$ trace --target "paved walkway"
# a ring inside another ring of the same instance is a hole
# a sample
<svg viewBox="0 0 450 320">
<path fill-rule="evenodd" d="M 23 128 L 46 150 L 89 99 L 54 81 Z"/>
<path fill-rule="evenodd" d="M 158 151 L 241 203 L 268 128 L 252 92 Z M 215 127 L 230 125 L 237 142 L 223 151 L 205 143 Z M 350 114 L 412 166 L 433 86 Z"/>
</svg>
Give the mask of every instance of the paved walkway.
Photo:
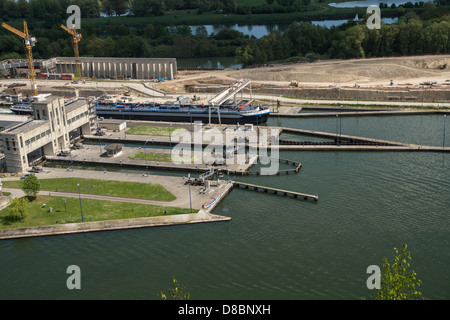
<svg viewBox="0 0 450 320">
<path fill-rule="evenodd" d="M 137 174 L 120 173 L 83 170 L 68 171 L 63 169 L 51 168 L 45 168 L 43 172 L 35 174 L 40 179 L 71 177 L 102 179 L 110 180 L 159 183 L 175 195 L 177 199 L 173 201 L 163 201 L 85 194 L 81 195 L 82 199 L 95 199 L 109 201 L 129 202 L 186 208 L 190 208 L 190 193 L 192 201 L 192 208 L 200 210 L 196 213 L 153 217 L 147 218 L 125 219 L 90 222 L 24 228 L 0 229 L 0 239 L 6 239 L 65 234 L 128 229 L 197 223 L 229 221 L 231 218 L 219 215 L 211 214 L 211 212 L 233 187 L 231 183 L 222 182 L 219 186 L 210 188 L 206 193 L 199 193 L 200 187 L 192 187 L 189 194 L 189 186 L 185 185 L 182 177 L 159 176 L 155 175 L 144 176 Z M 46 191 L 40 191 L 39 194 L 63 197 L 79 197 L 77 193 Z M 203 203 L 211 201 L 212 195 L 217 192 L 221 193 L 220 198 L 214 205 L 207 209 L 202 208 Z M 21 189 L 3 188 L 3 191 L 11 193 L 11 198 L 25 196 Z M 2 181 L 16 180 L 21 179 L 18 177 L 2 178 Z M 6 202 L 0 205 L 0 210 L 7 206 Z"/>
<path fill-rule="evenodd" d="M 224 193 L 231 185 L 223 181 L 218 187 L 212 187 L 205 193 L 200 193 L 202 187 L 198 186 L 191 186 L 191 199 L 189 196 L 189 186 L 185 184 L 183 177 L 178 177 L 158 175 L 152 175 L 144 176 L 139 173 L 128 173 L 82 170 L 74 170 L 74 171 L 56 168 L 49 168 L 45 167 L 43 172 L 35 174 L 40 179 L 65 178 L 73 177 L 106 180 L 124 181 L 161 184 L 164 187 L 177 198 L 172 201 L 164 201 L 130 198 L 106 196 L 101 195 L 81 194 L 82 198 L 97 199 L 101 200 L 125 202 L 132 202 L 149 204 L 185 208 L 189 208 L 192 199 L 192 209 L 201 209 L 202 205 L 216 192 Z M 73 193 L 50 191 L 40 191 L 39 194 L 66 197 L 78 197 L 78 193 Z M 23 191 L 19 189 L 3 188 L 3 191 L 11 192 L 11 197 L 19 197 L 24 195 Z M 21 178 L 15 177 L 2 178 L 2 181 L 17 180 Z"/>
</svg>

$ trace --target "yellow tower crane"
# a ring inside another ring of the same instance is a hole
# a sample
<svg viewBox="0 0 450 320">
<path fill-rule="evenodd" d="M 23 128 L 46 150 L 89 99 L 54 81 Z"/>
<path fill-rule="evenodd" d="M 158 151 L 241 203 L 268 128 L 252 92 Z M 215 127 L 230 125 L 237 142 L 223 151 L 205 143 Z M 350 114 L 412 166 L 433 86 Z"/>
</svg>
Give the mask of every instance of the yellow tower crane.
<svg viewBox="0 0 450 320">
<path fill-rule="evenodd" d="M 66 26 L 62 24 L 61 23 L 61 28 L 67 31 L 72 37 L 72 42 L 75 56 L 76 70 L 76 75 L 77 77 L 81 77 L 81 63 L 80 59 L 78 46 L 78 42 L 81 41 L 82 35 L 78 33 L 77 32 L 75 25 L 73 25 L 73 29 L 72 30 L 70 29 Z"/>
<path fill-rule="evenodd" d="M 35 37 L 30 36 L 28 32 L 27 24 L 24 20 L 24 32 L 20 31 L 2 22 L 2 26 L 8 30 L 22 38 L 24 42 L 26 50 L 26 54 L 28 62 L 28 67 L 30 72 L 31 88 L 33 95 L 37 96 L 38 94 L 36 81 L 36 77 L 34 68 L 32 52 L 32 47 L 34 47 L 36 42 L 37 42 Z"/>
</svg>

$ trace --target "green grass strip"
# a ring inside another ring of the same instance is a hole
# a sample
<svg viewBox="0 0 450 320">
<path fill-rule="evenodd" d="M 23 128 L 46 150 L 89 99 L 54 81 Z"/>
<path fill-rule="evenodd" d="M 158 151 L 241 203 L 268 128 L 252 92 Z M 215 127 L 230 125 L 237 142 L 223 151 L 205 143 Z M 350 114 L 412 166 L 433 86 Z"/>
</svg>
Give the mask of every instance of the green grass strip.
<svg viewBox="0 0 450 320">
<path fill-rule="evenodd" d="M 132 128 L 131 128 L 126 131 L 127 134 L 140 135 L 146 135 L 163 136 L 167 136 L 172 135 L 172 133 L 176 130 L 182 128 L 176 127 L 172 127 L 166 126 L 168 127 L 152 126 L 137 126 Z"/>
<path fill-rule="evenodd" d="M 26 203 L 26 211 L 24 220 L 16 220 L 11 218 L 9 214 L 9 207 L 0 211 L 0 229 L 31 227 L 60 224 L 73 223 L 81 223 L 81 212 L 79 198 L 68 198 L 45 196 L 38 196 L 35 200 Z M 83 218 L 84 222 L 137 218 L 169 215 L 184 214 L 190 213 L 190 209 L 143 204 L 118 202 L 89 199 L 81 199 L 83 214 Z M 63 199 L 67 199 L 65 205 Z M 52 208 L 52 212 L 49 212 L 49 208 Z M 199 210 L 193 210 L 194 214 Z"/>
<path fill-rule="evenodd" d="M 40 179 L 41 190 L 46 191 L 69 192 L 78 193 L 77 184 L 80 184 L 80 193 L 121 197 L 166 201 L 172 201 L 176 199 L 176 197 L 160 184 L 143 183 L 124 181 L 118 181 L 95 179 L 71 178 L 58 178 L 54 179 Z M 3 188 L 22 188 L 22 180 L 15 181 L 3 181 Z"/>
<path fill-rule="evenodd" d="M 191 155 L 190 160 L 188 156 L 183 156 L 172 159 L 171 153 L 152 153 L 154 152 L 149 153 L 139 152 L 140 153 L 136 153 L 129 156 L 130 159 L 139 159 L 143 160 L 147 159 L 147 161 L 153 161 L 170 162 L 174 161 L 186 163 L 195 163 L 195 162 L 197 158 L 193 155 Z"/>
</svg>

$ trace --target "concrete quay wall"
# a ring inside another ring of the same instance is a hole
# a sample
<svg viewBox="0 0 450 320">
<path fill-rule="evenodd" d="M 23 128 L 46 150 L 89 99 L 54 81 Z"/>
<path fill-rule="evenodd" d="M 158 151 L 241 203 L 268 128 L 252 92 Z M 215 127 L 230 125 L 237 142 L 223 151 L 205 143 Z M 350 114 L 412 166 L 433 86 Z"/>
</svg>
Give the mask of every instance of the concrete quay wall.
<svg viewBox="0 0 450 320">
<path fill-rule="evenodd" d="M 28 237 L 59 235 L 81 233 L 101 231 L 107 231 L 128 229 L 154 227 L 162 226 L 177 225 L 211 222 L 229 221 L 231 218 L 223 216 L 210 214 L 204 210 L 200 210 L 197 214 L 185 214 L 144 218 L 127 219 L 77 223 L 24 228 L 4 229 L 0 230 L 0 239 L 10 239 Z"/>
<path fill-rule="evenodd" d="M 258 94 L 273 95 L 274 97 L 285 96 L 294 97 L 304 99 L 318 99 L 341 100 L 356 100 L 379 101 L 390 101 L 429 102 L 450 102 L 450 90 L 447 88 L 434 88 L 430 89 L 426 88 L 422 89 L 417 88 L 405 89 L 401 89 L 387 88 L 383 89 L 359 88 L 341 88 L 337 87 L 325 88 L 300 88 L 268 86 L 252 86 L 252 94 Z M 185 90 L 191 93 L 200 92 L 215 93 L 220 89 L 226 87 L 217 85 L 186 85 Z"/>
</svg>

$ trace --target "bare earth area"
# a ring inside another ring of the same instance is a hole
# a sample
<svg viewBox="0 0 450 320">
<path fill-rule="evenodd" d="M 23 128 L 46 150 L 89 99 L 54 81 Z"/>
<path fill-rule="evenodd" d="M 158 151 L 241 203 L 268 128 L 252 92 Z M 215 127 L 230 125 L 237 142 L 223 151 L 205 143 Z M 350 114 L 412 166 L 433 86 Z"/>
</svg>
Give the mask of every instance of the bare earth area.
<svg viewBox="0 0 450 320">
<path fill-rule="evenodd" d="M 430 55 L 428 56 L 417 56 L 338 60 L 317 61 L 312 63 L 297 63 L 285 65 L 272 65 L 261 67 L 236 70 L 210 71 L 180 71 L 174 80 L 158 84 L 159 89 L 178 92 L 183 91 L 184 84 L 207 83 L 227 83 L 239 78 L 251 79 L 255 84 L 260 83 L 288 86 L 291 81 L 298 81 L 300 86 L 326 87 L 331 86 L 353 86 L 357 84 L 363 87 L 402 87 L 406 86 L 414 87 L 426 82 L 436 82 L 435 86 L 440 86 L 450 89 L 450 55 Z M 392 79 L 394 86 L 389 86 Z"/>
</svg>

